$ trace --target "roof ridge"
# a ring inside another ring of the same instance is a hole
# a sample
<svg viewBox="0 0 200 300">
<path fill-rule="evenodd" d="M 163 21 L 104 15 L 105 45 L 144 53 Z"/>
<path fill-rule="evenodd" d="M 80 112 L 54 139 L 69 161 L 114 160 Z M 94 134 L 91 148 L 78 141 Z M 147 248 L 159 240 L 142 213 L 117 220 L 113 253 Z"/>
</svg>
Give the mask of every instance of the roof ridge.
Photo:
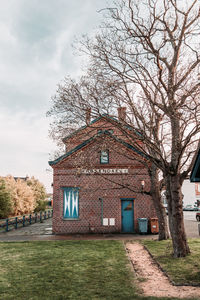
<svg viewBox="0 0 200 300">
<path fill-rule="evenodd" d="M 148 158 L 148 156 L 144 153 L 131 145 L 128 143 L 119 138 L 108 131 L 106 131 L 106 130 L 96 134 L 83 142 L 72 149 L 68 152 L 64 154 L 56 159 L 48 162 L 50 166 L 54 165 L 58 163 L 72 154 L 77 151 L 81 149 L 85 146 L 89 144 L 89 143 L 102 135 L 107 135 L 111 137 L 118 142 L 142 156 L 146 158 Z"/>
<path fill-rule="evenodd" d="M 106 118 L 114 120 L 116 122 L 118 122 L 118 120 L 114 117 L 109 116 L 109 115 L 105 113 L 103 114 L 100 116 L 99 116 L 93 120 L 87 125 L 87 124 L 83 126 L 82 126 L 76 130 L 74 131 L 70 134 L 62 139 L 63 142 L 67 140 L 68 139 L 73 136 L 80 131 L 86 128 L 100 120 L 101 118 L 105 118 L 106 116 Z"/>
</svg>

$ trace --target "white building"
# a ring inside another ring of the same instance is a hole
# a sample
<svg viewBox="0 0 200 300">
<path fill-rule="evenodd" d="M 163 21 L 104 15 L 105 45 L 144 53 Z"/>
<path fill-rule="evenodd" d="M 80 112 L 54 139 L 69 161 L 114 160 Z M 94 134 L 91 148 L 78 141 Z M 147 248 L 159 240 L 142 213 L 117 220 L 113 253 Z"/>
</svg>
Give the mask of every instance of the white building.
<svg viewBox="0 0 200 300">
<path fill-rule="evenodd" d="M 196 200 L 197 202 L 195 188 L 196 183 L 191 182 L 189 181 L 191 180 L 187 179 L 185 180 L 184 181 L 182 186 L 183 200 L 183 207 L 186 207 L 188 205 L 192 205 L 192 206 L 196 205 Z"/>
<path fill-rule="evenodd" d="M 189 179 L 185 179 L 182 186 L 183 200 L 183 207 L 186 207 L 187 205 L 198 206 L 200 207 L 200 183 L 190 182 L 190 180 Z M 165 207 L 167 207 L 167 203 L 165 193 L 165 191 L 164 190 L 161 194 L 162 200 L 163 202 Z"/>
</svg>

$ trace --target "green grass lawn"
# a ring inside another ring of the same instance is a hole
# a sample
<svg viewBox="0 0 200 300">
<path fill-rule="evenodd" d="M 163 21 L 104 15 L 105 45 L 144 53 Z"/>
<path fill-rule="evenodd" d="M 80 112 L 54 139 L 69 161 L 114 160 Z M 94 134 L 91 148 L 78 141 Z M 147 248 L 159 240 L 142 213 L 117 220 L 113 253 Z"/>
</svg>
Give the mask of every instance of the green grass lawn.
<svg viewBox="0 0 200 300">
<path fill-rule="evenodd" d="M 145 240 L 143 243 L 149 250 L 153 256 L 176 284 L 180 284 L 182 285 L 187 284 L 200 285 L 200 239 L 188 239 L 191 254 L 184 258 L 180 258 L 176 259 L 172 257 L 171 252 L 172 254 L 172 245 L 171 241 L 157 241 Z"/>
<path fill-rule="evenodd" d="M 57 300 L 62 299 L 85 300 L 98 300 L 103 299 L 108 300 L 117 299 L 131 300 L 154 299 L 167 299 L 165 298 L 143 297 L 138 295 L 135 287 L 134 276 L 124 250 L 123 242 L 118 241 L 40 241 L 36 242 L 0 243 L 0 299 L 4 300 L 11 299 L 15 300 L 20 299 L 26 300 L 37 299 L 53 299 Z"/>
<path fill-rule="evenodd" d="M 127 261 L 122 243 L 113 241 L 66 241 L 46 242 L 41 242 L 5 243 L 0 243 L 0 299 L 88 299 L 137 299 L 135 295 L 135 291 L 130 274 L 130 270 L 127 266 Z"/>
</svg>

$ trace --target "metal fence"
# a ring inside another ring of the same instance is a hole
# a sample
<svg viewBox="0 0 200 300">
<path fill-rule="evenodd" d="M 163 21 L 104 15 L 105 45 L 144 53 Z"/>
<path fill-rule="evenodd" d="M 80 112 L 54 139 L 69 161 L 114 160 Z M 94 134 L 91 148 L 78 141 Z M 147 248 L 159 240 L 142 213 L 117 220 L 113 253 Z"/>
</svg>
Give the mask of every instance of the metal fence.
<svg viewBox="0 0 200 300">
<path fill-rule="evenodd" d="M 1 219 L 0 222 L 0 232 L 7 232 L 11 230 L 21 228 L 38 222 L 42 222 L 47 219 L 52 218 L 53 214 L 53 210 L 49 210 L 41 212 L 27 215 L 26 215 L 14 217 L 13 218 Z"/>
</svg>

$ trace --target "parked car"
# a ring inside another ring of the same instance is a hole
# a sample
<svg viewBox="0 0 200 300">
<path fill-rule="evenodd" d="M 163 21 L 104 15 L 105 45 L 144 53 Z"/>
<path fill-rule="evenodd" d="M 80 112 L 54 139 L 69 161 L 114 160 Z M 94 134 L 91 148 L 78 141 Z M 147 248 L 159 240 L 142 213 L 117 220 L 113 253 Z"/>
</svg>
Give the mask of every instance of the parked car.
<svg viewBox="0 0 200 300">
<path fill-rule="evenodd" d="M 194 211 L 200 211 L 200 208 L 196 206 L 194 207 Z"/>
<path fill-rule="evenodd" d="M 197 212 L 196 215 L 196 219 L 199 223 L 200 221 L 200 212 Z"/>
<path fill-rule="evenodd" d="M 187 206 L 183 207 L 183 211 L 200 211 L 200 208 L 195 205 L 194 206 L 192 205 L 185 205 Z"/>
<path fill-rule="evenodd" d="M 186 205 L 183 209 L 183 211 L 194 211 L 195 209 L 193 205 Z"/>
</svg>

